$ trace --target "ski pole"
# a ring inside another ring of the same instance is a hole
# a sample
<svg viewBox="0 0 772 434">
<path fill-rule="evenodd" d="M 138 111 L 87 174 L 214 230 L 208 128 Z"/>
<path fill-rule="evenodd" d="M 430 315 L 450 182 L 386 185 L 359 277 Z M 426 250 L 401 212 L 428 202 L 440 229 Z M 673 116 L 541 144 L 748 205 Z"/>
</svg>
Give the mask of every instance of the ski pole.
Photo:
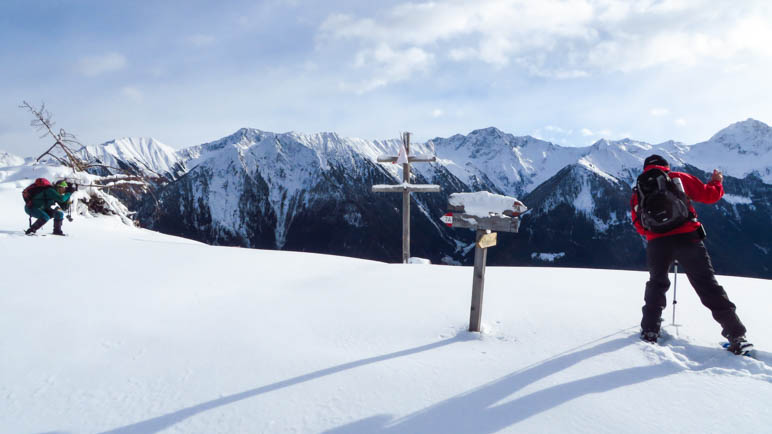
<svg viewBox="0 0 772 434">
<path fill-rule="evenodd" d="M 674 326 L 675 324 L 676 312 L 676 308 L 677 300 L 676 298 L 677 282 L 678 263 L 677 259 L 674 263 L 674 282 L 673 303 L 673 317 L 672 322 Z"/>
</svg>

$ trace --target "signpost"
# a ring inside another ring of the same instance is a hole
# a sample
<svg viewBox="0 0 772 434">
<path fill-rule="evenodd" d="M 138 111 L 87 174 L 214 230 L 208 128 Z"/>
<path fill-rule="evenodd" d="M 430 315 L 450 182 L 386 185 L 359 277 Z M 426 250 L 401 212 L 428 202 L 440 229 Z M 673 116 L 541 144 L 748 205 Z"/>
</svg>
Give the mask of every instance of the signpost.
<svg viewBox="0 0 772 434">
<path fill-rule="evenodd" d="M 402 239 L 402 262 L 407 264 L 410 257 L 410 192 L 440 192 L 440 186 L 428 184 L 410 184 L 410 178 L 411 172 L 410 163 L 417 162 L 432 162 L 436 161 L 436 157 L 432 155 L 410 155 L 410 137 L 411 133 L 406 132 L 402 134 L 402 144 L 399 155 L 384 155 L 377 158 L 378 163 L 389 163 L 402 164 L 403 168 L 403 183 L 398 185 L 375 185 L 371 188 L 373 192 L 401 192 L 403 197 L 402 212 L 402 226 L 403 230 Z"/>
<path fill-rule="evenodd" d="M 479 332 L 481 327 L 482 310 L 485 272 L 487 257 L 487 249 L 496 245 L 497 241 L 497 231 L 518 233 L 520 224 L 520 215 L 528 209 L 515 198 L 490 194 L 486 192 L 477 193 L 455 193 L 450 196 L 449 203 L 450 211 L 441 217 L 441 221 L 450 227 L 476 230 L 473 281 L 469 331 Z M 489 209 L 486 213 L 480 209 Z"/>
</svg>

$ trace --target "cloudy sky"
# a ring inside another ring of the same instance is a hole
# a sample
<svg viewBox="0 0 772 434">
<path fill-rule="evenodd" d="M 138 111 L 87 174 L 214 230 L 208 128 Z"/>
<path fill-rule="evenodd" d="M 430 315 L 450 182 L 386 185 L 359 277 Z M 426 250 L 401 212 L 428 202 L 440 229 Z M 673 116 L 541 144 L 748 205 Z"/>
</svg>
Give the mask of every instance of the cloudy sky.
<svg viewBox="0 0 772 434">
<path fill-rule="evenodd" d="M 58 124 L 89 145 L 124 136 L 150 136 L 177 148 L 212 141 L 245 126 L 276 132 L 332 132 L 369 139 L 394 138 L 402 131 L 412 131 L 419 141 L 492 126 L 516 135 L 531 135 L 563 145 L 587 145 L 601 138 L 631 138 L 656 143 L 671 139 L 691 144 L 707 139 L 724 126 L 750 117 L 772 124 L 772 2 L 765 0 L 726 1 L 720 0 L 473 0 L 383 0 L 368 2 L 354 0 L 168 1 L 2 0 L 0 12 L 0 149 L 23 155 L 40 153 L 48 142 L 29 126 L 30 115 L 17 107 L 24 100 L 34 104 L 45 102 Z"/>
</svg>

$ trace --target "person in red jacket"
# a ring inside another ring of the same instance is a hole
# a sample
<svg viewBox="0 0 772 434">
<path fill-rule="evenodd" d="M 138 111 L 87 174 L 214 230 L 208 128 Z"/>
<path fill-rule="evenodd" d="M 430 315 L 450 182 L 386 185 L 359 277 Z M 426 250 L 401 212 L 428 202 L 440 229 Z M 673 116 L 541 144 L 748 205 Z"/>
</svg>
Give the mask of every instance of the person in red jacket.
<svg viewBox="0 0 772 434">
<path fill-rule="evenodd" d="M 729 340 L 729 350 L 737 354 L 747 353 L 753 346 L 745 339 L 746 329 L 735 312 L 736 306 L 730 301 L 724 288 L 718 284 L 710 258 L 702 240 L 705 238 L 705 232 L 690 201 L 712 204 L 720 200 L 724 193 L 722 182 L 724 177 L 720 171 L 714 170 L 710 181 L 705 184 L 695 177 L 686 173 L 671 171 L 668 162 L 660 155 L 652 155 L 644 160 L 644 172 L 655 169 L 663 170 L 672 180 L 678 179 L 683 186 L 683 191 L 690 200 L 687 203 L 690 218 L 679 226 L 665 233 L 656 233 L 644 228 L 639 217 L 639 200 L 637 188 L 633 193 L 631 200 L 631 217 L 636 230 L 647 239 L 647 265 L 650 275 L 645 287 L 645 304 L 642 309 L 641 332 L 641 340 L 655 344 L 660 334 L 661 314 L 666 305 L 666 292 L 669 288 L 668 272 L 675 259 L 680 264 L 701 301 L 711 312 L 713 317 L 722 327 L 722 335 Z"/>
</svg>

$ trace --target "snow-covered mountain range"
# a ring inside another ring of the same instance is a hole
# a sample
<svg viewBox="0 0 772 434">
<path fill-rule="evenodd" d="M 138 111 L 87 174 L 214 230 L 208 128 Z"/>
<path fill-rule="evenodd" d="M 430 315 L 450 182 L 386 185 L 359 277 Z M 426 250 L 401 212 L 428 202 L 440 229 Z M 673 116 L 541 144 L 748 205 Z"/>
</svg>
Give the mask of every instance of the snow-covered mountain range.
<svg viewBox="0 0 772 434">
<path fill-rule="evenodd" d="M 415 153 L 435 153 L 439 159 L 438 164 L 469 185 L 487 177 L 502 191 L 523 194 L 532 190 L 569 164 L 580 164 L 602 175 L 609 175 L 624 181 L 631 181 L 636 175 L 644 158 L 653 153 L 661 154 L 678 167 L 689 164 L 707 171 L 717 166 L 726 175 L 741 178 L 754 174 L 767 184 L 772 184 L 772 128 L 760 121 L 749 119 L 722 129 L 707 141 L 691 145 L 670 141 L 654 145 L 629 139 L 613 141 L 602 139 L 589 147 L 565 147 L 528 136 L 517 137 L 492 127 L 473 131 L 467 135 L 457 135 L 412 145 Z M 328 167 L 327 160 L 354 162 L 355 154 L 374 161 L 378 155 L 397 152 L 399 140 L 372 141 L 354 138 L 345 138 L 333 133 L 306 134 L 290 133 L 279 134 L 244 128 L 220 140 L 176 151 L 153 138 L 124 138 L 88 147 L 88 152 L 107 166 L 119 167 L 127 163 L 148 174 L 158 174 L 176 177 L 204 162 L 226 147 L 237 147 L 243 150 L 256 146 L 266 152 L 266 141 L 276 140 L 282 143 L 297 143 L 296 147 L 281 152 L 292 157 L 286 161 L 293 166 L 307 165 L 303 152 L 312 153 L 324 170 Z M 0 156 L 3 165 L 10 165 L 5 159 L 24 160 L 3 152 Z M 297 155 L 290 155 L 294 151 L 302 151 Z M 414 168 L 421 172 L 421 165 Z"/>
<path fill-rule="evenodd" d="M 483 190 L 521 198 L 533 211 L 516 237 L 502 237 L 501 245 L 489 253 L 492 264 L 535 264 L 545 257 L 555 259 L 560 265 L 635 268 L 643 267 L 643 244 L 628 222 L 630 187 L 641 170 L 643 160 L 654 152 L 664 156 L 674 168 L 706 178 L 715 166 L 725 173 L 726 198 L 716 205 L 697 208 L 711 235 L 707 243 L 722 243 L 713 260 L 723 273 L 770 276 L 772 193 L 772 127 L 751 118 L 724 128 L 707 141 L 691 145 L 673 141 L 655 144 L 627 139 L 612 141 L 603 139 L 587 147 L 564 147 L 528 136 L 518 137 L 492 127 L 411 145 L 411 154 L 436 154 L 438 162 L 413 164 L 413 183 L 439 183 L 443 192 L 413 194 L 417 206 L 412 215 L 412 254 L 450 263 L 467 263 L 471 232 L 448 229 L 437 220 L 446 211 L 447 196 L 454 192 Z M 119 139 L 88 150 L 107 166 L 130 167 L 143 174 L 160 174 L 170 181 L 139 207 L 138 217 L 142 225 L 214 244 L 321 252 L 385 260 L 399 259 L 401 224 L 399 195 L 370 192 L 370 185 L 402 183 L 400 165 L 376 163 L 378 155 L 398 153 L 399 140 L 375 141 L 342 137 L 334 133 L 313 134 L 275 133 L 246 128 L 216 141 L 176 151 L 152 139 Z"/>
</svg>

